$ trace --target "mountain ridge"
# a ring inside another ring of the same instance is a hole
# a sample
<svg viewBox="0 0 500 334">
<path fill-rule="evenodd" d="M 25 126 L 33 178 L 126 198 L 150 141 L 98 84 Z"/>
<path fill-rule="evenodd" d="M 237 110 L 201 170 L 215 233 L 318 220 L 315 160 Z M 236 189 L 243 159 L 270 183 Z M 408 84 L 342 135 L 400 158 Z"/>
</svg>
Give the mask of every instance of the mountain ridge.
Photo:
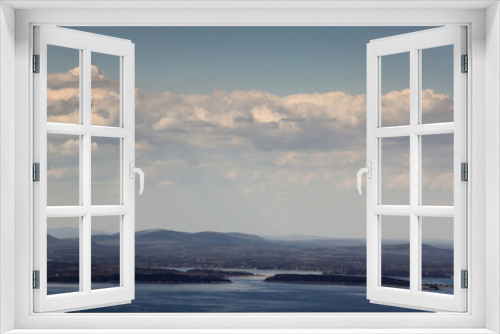
<svg viewBox="0 0 500 334">
<path fill-rule="evenodd" d="M 237 232 L 224 232 L 210 231 L 190 232 L 161 229 L 149 229 L 135 232 L 136 244 L 156 242 L 164 243 L 167 239 L 171 242 L 188 242 L 204 242 L 234 244 L 236 242 L 253 242 L 262 244 L 273 243 L 282 245 L 293 244 L 309 245 L 313 246 L 340 247 L 365 246 L 366 240 L 359 238 L 338 238 L 326 237 L 304 236 L 296 234 L 285 237 L 281 237 L 259 236 L 254 234 Z M 48 230 L 48 234 L 59 239 L 74 238 L 78 238 L 80 231 L 76 228 L 57 228 Z M 108 240 L 109 241 L 118 237 L 118 233 L 114 233 L 98 230 L 92 230 L 93 240 L 100 241 Z M 454 248 L 451 241 L 440 239 L 432 239 L 425 243 L 438 248 Z M 407 241 L 403 240 L 394 239 L 392 240 L 384 240 L 384 245 L 407 244 Z"/>
<path fill-rule="evenodd" d="M 307 270 L 339 274 L 366 275 L 366 245 L 358 240 L 353 242 L 345 239 L 284 241 L 268 239 L 250 234 L 207 231 L 193 233 L 159 229 L 135 232 L 135 258 L 136 268 L 192 268 L 215 269 L 253 269 L 290 270 Z M 110 263 L 119 263 L 119 233 L 108 235 L 94 235 L 91 240 L 92 266 L 105 266 Z M 453 250 L 424 244 L 422 250 L 426 266 L 426 276 L 448 277 L 453 271 L 449 267 L 453 262 Z M 393 277 L 407 275 L 407 264 L 409 256 L 409 243 L 394 243 L 382 245 L 383 262 L 389 266 Z M 63 238 L 59 239 L 49 235 L 47 239 L 48 245 L 48 258 L 52 261 L 60 261 L 59 268 L 65 268 L 63 262 L 74 262 L 78 255 L 78 238 Z"/>
</svg>

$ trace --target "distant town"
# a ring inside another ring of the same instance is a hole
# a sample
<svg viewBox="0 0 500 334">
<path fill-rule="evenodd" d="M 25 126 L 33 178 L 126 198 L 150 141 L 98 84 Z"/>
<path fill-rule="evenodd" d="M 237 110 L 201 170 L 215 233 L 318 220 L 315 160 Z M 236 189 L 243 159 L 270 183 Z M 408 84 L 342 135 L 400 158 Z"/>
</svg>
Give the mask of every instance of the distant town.
<svg viewBox="0 0 500 334">
<path fill-rule="evenodd" d="M 286 272 L 265 278 L 265 282 L 299 283 L 306 284 L 335 284 L 366 285 L 366 246 L 364 240 L 356 239 L 301 238 L 297 239 L 271 239 L 249 234 L 237 233 L 204 232 L 192 233 L 164 230 L 147 230 L 136 232 L 136 282 L 163 283 L 231 283 L 231 277 L 253 275 L 252 270 L 272 270 Z M 49 230 L 48 239 L 48 283 L 77 283 L 79 279 L 79 249 L 78 240 L 70 233 L 64 233 Z M 95 232 L 92 237 L 92 282 L 97 283 L 119 282 L 119 234 L 99 234 Z M 408 281 L 400 278 L 409 277 L 409 244 L 394 242 L 382 245 L 382 285 L 387 286 L 408 286 Z M 453 246 L 442 242 L 422 245 L 423 263 L 423 277 L 448 278 L 453 277 Z M 431 290 L 440 288 L 434 284 L 423 288 Z M 315 275 L 306 272 L 312 271 L 319 273 Z"/>
</svg>

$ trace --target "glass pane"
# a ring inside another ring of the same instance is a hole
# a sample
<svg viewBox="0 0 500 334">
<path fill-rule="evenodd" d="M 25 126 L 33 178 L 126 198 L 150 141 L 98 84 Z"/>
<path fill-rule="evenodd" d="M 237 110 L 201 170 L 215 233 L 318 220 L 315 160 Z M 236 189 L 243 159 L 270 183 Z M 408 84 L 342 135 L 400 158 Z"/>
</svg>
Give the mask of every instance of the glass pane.
<svg viewBox="0 0 500 334">
<path fill-rule="evenodd" d="M 79 151 L 80 145 L 79 136 L 71 135 L 47 134 L 47 206 L 76 205 L 80 205 L 79 186 Z"/>
<path fill-rule="evenodd" d="M 47 218 L 47 294 L 56 294 L 79 291 L 79 282 L 80 265 L 79 256 L 80 252 L 79 245 L 79 238 L 80 228 L 79 217 L 73 217 L 69 218 Z"/>
<path fill-rule="evenodd" d="M 453 226 L 453 218 L 446 218 L 422 217 L 422 290 L 447 294 L 453 294 L 454 261 Z"/>
<path fill-rule="evenodd" d="M 385 56 L 381 56 L 381 126 L 392 126 L 409 125 L 410 119 L 410 67 L 409 63 L 410 57 L 409 52 Z"/>
<path fill-rule="evenodd" d="M 98 217 L 94 216 L 91 218 L 92 230 L 91 256 L 92 278 L 92 288 L 93 290 L 120 286 L 120 234 L 121 216 Z"/>
<path fill-rule="evenodd" d="M 381 162 L 381 203 L 385 205 L 409 205 L 410 198 L 409 191 L 409 137 L 396 137 L 392 138 L 385 138 L 381 139 L 381 152 L 380 156 Z"/>
<path fill-rule="evenodd" d="M 405 289 L 409 289 L 410 273 L 410 225 L 409 217 L 389 216 L 380 216 L 381 230 L 381 285 L 387 287 L 393 287 Z"/>
<path fill-rule="evenodd" d="M 453 45 L 439 47 L 421 50 L 422 78 L 421 109 L 422 107 L 422 123 L 453 122 L 454 118 L 453 92 L 454 88 L 454 76 L 453 69 L 454 63 L 453 54 Z"/>
<path fill-rule="evenodd" d="M 91 58 L 92 66 L 91 97 L 92 112 L 91 113 L 91 125 L 120 127 L 120 57 L 100 53 L 92 52 Z"/>
<path fill-rule="evenodd" d="M 92 158 L 92 205 L 118 205 L 121 203 L 120 198 L 120 172 L 121 168 L 120 161 L 120 145 L 121 139 L 117 138 L 92 137 L 92 142 L 91 146 Z"/>
<path fill-rule="evenodd" d="M 421 140 L 422 144 L 422 205 L 429 205 L 453 206 L 454 200 L 454 185 L 453 181 L 454 175 L 454 165 L 453 161 L 454 147 L 454 134 L 441 134 L 439 135 L 430 135 L 422 136 Z"/>
<path fill-rule="evenodd" d="M 52 122 L 80 124 L 79 107 L 80 83 L 79 72 L 80 50 L 56 46 L 48 45 L 47 48 L 47 121 Z"/>
</svg>

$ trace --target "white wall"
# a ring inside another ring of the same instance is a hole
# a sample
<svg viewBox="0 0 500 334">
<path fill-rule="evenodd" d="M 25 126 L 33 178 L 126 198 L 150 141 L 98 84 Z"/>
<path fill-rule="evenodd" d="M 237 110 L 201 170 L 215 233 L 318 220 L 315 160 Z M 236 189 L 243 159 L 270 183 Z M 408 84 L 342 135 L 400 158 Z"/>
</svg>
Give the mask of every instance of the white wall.
<svg viewBox="0 0 500 334">
<path fill-rule="evenodd" d="M 500 51 L 500 8 L 498 2 L 487 9 L 486 22 L 486 66 L 487 70 L 486 75 L 486 139 L 486 174 L 488 182 L 486 184 L 486 216 L 492 223 L 487 224 L 486 239 L 486 249 L 491 254 L 497 254 L 492 258 L 496 260 L 486 263 L 486 305 L 486 328 L 500 333 L 500 287 L 498 283 L 500 275 L 500 248 L 497 240 L 500 234 L 500 175 L 498 167 L 500 166 L 500 152 L 498 148 L 500 144 L 500 135 L 499 131 L 500 121 L 500 65 L 499 61 Z"/>
<path fill-rule="evenodd" d="M 474 179 L 472 221 L 479 233 L 473 234 L 475 258 L 484 256 L 484 235 L 488 236 L 487 250 L 494 254 L 489 262 L 487 275 L 483 275 L 485 261 L 472 262 L 471 280 L 482 284 L 473 294 L 469 290 L 475 315 L 473 327 L 483 327 L 485 306 L 488 313 L 488 327 L 500 333 L 500 289 L 498 285 L 500 274 L 500 248 L 498 244 L 500 215 L 500 176 L 498 171 L 500 152 L 493 149 L 487 159 L 488 167 L 484 164 L 484 148 L 498 148 L 500 143 L 499 127 L 500 85 L 499 42 L 500 28 L 498 6 L 488 9 L 488 20 L 484 20 L 484 10 L 458 11 L 451 10 L 441 11 L 409 10 L 403 11 L 366 10 L 361 12 L 344 10 L 301 11 L 285 10 L 266 11 L 254 10 L 234 13 L 230 11 L 170 10 L 143 11 L 139 10 L 103 10 L 97 11 L 81 10 L 39 11 L 17 11 L 17 26 L 16 113 L 16 132 L 12 126 L 14 82 L 6 82 L 6 77 L 14 78 L 14 74 L 3 75 L 14 68 L 12 41 L 13 11 L 4 5 L 0 5 L 0 40 L 2 47 L 0 54 L 0 163 L 0 197 L 2 206 L 0 210 L 0 255 L 6 254 L 7 261 L 0 263 L 0 319 L 2 332 L 12 326 L 14 305 L 5 303 L 13 301 L 13 276 L 5 273 L 13 273 L 16 268 L 17 302 L 16 325 L 21 328 L 43 327 L 48 328 L 92 327 L 97 328 L 133 328 L 137 323 L 137 317 L 116 315 L 113 321 L 106 323 L 99 318 L 87 315 L 77 318 L 52 316 L 48 317 L 29 317 L 31 290 L 26 288 L 30 283 L 31 266 L 29 262 L 30 192 L 30 105 L 26 93 L 29 89 L 29 22 L 51 23 L 56 22 L 108 22 L 114 24 L 136 25 L 142 22 L 189 25 L 204 22 L 208 24 L 229 25 L 233 22 L 264 24 L 268 22 L 289 23 L 334 22 L 338 24 L 354 22 L 409 22 L 417 19 L 423 22 L 445 22 L 451 24 L 458 22 L 473 22 L 472 32 L 475 51 L 472 55 L 473 81 L 478 92 L 473 103 L 475 116 L 471 132 L 481 138 L 488 123 L 488 141 L 482 139 L 474 142 L 474 156 L 471 173 Z M 299 328 L 359 327 L 401 327 L 401 323 L 416 323 L 416 328 L 449 324 L 456 328 L 470 325 L 469 317 L 439 316 L 426 323 L 421 322 L 417 317 L 391 316 L 399 321 L 392 322 L 383 316 L 369 317 L 326 317 L 319 316 L 306 320 L 301 317 L 276 316 L 275 328 L 282 328 L 285 324 Z M 227 317 L 223 322 L 217 317 L 189 317 L 175 316 L 164 318 L 151 316 L 146 321 L 153 328 L 193 326 L 200 328 L 236 328 L 244 326 L 263 326 L 267 324 L 254 317 Z M 18 240 L 16 254 L 18 260 L 15 269 L 11 249 L 13 240 L 5 236 L 14 236 L 12 206 L 13 184 L 13 167 L 10 162 L 16 159 L 16 240 Z M 484 51 L 483 28 L 489 29 L 488 45 L 493 51 L 488 54 L 488 105 L 485 109 Z M 485 201 L 488 206 L 490 227 L 484 232 L 485 213 Z M 16 136 L 16 146 L 23 149 L 12 153 L 13 140 L 4 140 Z M 486 108 L 488 122 L 484 118 Z M 485 200 L 485 184 L 488 195 Z M 486 286 L 488 293 L 482 293 Z M 485 304 L 484 295 L 488 298 Z M 482 274 L 474 276 L 474 272 Z"/>
<path fill-rule="evenodd" d="M 15 11 L 8 5 L 0 2 L 0 124 L 0 241 L 0 251 L 1 255 L 0 270 L 0 333 L 14 328 L 14 306 L 12 302 L 14 298 L 14 257 L 5 254 L 14 254 L 14 239 L 15 205 L 14 206 L 15 190 L 14 176 L 15 168 L 14 132 L 15 124 L 15 108 L 14 101 L 15 89 L 13 81 L 15 66 Z"/>
</svg>

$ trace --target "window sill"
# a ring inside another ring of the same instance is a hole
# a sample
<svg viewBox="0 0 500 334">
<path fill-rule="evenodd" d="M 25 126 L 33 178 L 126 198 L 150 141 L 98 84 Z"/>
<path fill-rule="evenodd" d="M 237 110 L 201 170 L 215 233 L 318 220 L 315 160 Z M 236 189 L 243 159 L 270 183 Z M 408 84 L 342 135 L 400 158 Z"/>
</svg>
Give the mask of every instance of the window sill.
<svg viewBox="0 0 500 334">
<path fill-rule="evenodd" d="M 161 329 L 139 330 L 135 329 L 125 330 L 87 330 L 75 329 L 71 330 L 65 329 L 56 329 L 52 330 L 48 329 L 25 329 L 21 330 L 10 330 L 4 334 L 95 334 L 234 334 L 290 334 L 299 334 L 303 333 L 312 334 L 400 334 L 488 334 L 494 334 L 495 332 L 485 329 L 320 329 L 253 329 L 209 329 L 205 330 L 195 329 Z"/>
</svg>

